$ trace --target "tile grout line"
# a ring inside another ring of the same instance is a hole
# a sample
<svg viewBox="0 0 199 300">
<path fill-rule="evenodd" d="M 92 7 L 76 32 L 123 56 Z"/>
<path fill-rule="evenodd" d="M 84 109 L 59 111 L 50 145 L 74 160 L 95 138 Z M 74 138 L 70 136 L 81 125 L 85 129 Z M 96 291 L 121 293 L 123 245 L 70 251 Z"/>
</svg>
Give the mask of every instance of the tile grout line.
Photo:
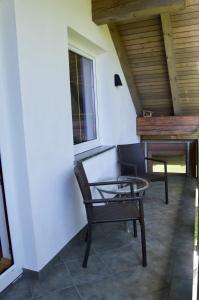
<svg viewBox="0 0 199 300">
<path fill-rule="evenodd" d="M 63 261 L 64 264 L 69 273 L 73 283 L 73 287 L 74 287 L 77 293 L 81 300 L 83 300 L 82 296 L 78 289 L 74 279 L 69 268 L 67 264 L 67 262 Z"/>
</svg>

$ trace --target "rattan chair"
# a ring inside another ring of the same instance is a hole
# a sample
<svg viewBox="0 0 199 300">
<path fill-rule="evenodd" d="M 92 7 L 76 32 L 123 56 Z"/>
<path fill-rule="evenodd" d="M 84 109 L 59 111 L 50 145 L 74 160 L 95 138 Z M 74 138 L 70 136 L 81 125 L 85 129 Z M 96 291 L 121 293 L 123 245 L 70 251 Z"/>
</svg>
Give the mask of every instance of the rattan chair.
<svg viewBox="0 0 199 300">
<path fill-rule="evenodd" d="M 117 148 L 118 155 L 120 167 L 121 167 L 121 175 L 128 176 L 137 176 L 142 177 L 146 179 L 150 182 L 163 181 L 165 184 L 165 203 L 168 204 L 168 186 L 167 169 L 167 165 L 166 161 L 145 157 L 144 152 L 144 148 L 142 143 L 137 143 L 135 144 L 130 144 L 118 145 Z M 163 164 L 164 166 L 164 172 L 162 173 L 147 173 L 145 169 L 145 163 L 146 159 L 148 161 L 155 161 Z"/>
<path fill-rule="evenodd" d="M 82 267 L 87 268 L 87 263 L 90 251 L 92 236 L 92 226 L 97 223 L 115 222 L 128 221 L 139 221 L 141 229 L 142 258 L 142 263 L 144 267 L 147 265 L 146 249 L 145 230 L 144 218 L 143 203 L 143 198 L 132 195 L 134 194 L 124 196 L 121 198 L 117 197 L 105 199 L 93 199 L 90 187 L 100 186 L 101 185 L 126 184 L 130 184 L 129 180 L 127 181 L 113 181 L 103 182 L 89 183 L 83 166 L 81 162 L 77 162 L 74 170 L 83 198 L 84 203 L 85 205 L 88 223 L 87 228 L 86 242 L 87 242 L 83 263 Z"/>
</svg>

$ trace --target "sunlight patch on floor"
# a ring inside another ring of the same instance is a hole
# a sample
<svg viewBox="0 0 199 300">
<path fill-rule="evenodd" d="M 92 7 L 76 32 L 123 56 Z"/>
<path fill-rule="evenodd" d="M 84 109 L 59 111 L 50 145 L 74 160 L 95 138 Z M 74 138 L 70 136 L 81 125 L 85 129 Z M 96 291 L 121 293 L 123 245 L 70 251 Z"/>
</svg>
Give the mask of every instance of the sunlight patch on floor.
<svg viewBox="0 0 199 300">
<path fill-rule="evenodd" d="M 166 160 L 167 162 L 167 169 L 168 173 L 180 173 L 184 174 L 186 173 L 186 169 L 185 158 L 184 156 L 166 156 L 162 157 L 158 156 L 159 157 L 153 157 L 156 159 Z M 164 165 L 157 162 L 153 163 L 153 172 L 164 172 Z"/>
</svg>

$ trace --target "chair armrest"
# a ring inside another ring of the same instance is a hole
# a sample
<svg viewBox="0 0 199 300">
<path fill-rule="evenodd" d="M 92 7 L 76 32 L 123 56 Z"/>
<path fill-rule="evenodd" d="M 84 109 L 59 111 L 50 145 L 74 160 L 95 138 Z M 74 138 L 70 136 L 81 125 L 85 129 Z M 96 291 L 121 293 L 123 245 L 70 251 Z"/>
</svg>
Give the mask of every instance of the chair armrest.
<svg viewBox="0 0 199 300">
<path fill-rule="evenodd" d="M 147 157 L 144 158 L 147 160 L 149 160 L 159 162 L 165 164 L 166 164 L 168 163 L 164 160 L 160 160 Z"/>
<path fill-rule="evenodd" d="M 135 196 L 137 197 L 128 197 L 114 198 L 110 198 L 98 199 L 94 199 L 86 201 L 83 202 L 87 205 L 88 205 L 104 203 L 112 203 L 119 202 L 117 203 L 128 202 L 137 201 L 141 201 L 144 199 L 141 197 Z"/>
<path fill-rule="evenodd" d="M 132 167 L 134 169 L 135 175 L 136 177 L 137 175 L 137 165 L 132 163 L 127 162 L 120 160 L 118 161 L 121 166 Z"/>
<path fill-rule="evenodd" d="M 147 157 L 145 157 L 145 160 L 151 160 L 149 161 L 159 162 L 163 164 L 164 164 L 164 172 L 166 176 L 167 174 L 167 162 L 164 160 L 160 160 Z"/>
</svg>

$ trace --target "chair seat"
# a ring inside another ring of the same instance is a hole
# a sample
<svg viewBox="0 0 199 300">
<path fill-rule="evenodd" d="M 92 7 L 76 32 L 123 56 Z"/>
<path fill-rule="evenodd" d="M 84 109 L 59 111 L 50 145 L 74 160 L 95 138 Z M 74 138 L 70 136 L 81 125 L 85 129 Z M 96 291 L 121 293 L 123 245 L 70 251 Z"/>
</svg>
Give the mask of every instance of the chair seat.
<svg viewBox="0 0 199 300">
<path fill-rule="evenodd" d="M 93 206 L 92 211 L 93 214 L 92 219 L 92 223 L 107 222 L 123 221 L 128 220 L 137 220 L 140 218 L 138 209 L 136 203 L 124 203 L 126 204 L 120 203 L 112 203 L 101 206 Z"/>
</svg>

